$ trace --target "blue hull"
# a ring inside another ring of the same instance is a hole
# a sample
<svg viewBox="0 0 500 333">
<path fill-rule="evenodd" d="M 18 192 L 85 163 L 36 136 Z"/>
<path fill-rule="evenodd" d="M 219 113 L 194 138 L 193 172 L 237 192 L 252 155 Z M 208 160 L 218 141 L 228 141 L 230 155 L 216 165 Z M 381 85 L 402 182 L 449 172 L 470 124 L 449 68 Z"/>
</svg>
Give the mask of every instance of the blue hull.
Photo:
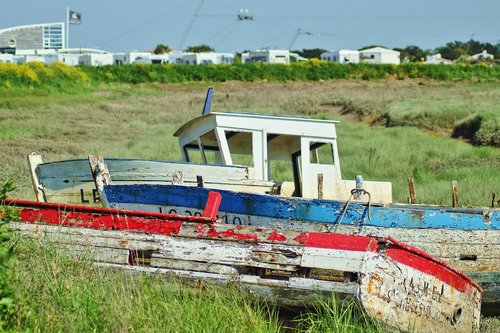
<svg viewBox="0 0 500 333">
<path fill-rule="evenodd" d="M 258 225 L 261 220 L 264 224 L 270 219 L 304 222 L 308 224 L 316 224 L 332 228 L 337 224 L 367 226 L 388 228 L 435 229 L 460 230 L 500 230 L 500 211 L 496 209 L 470 209 L 450 208 L 431 206 L 410 206 L 406 205 L 372 206 L 368 209 L 366 205 L 350 204 L 343 217 L 344 202 L 329 200 L 294 198 L 285 198 L 276 196 L 234 192 L 223 190 L 216 190 L 222 194 L 220 212 L 254 217 L 251 224 Z M 117 207 L 132 203 L 140 205 L 189 207 L 195 209 L 203 209 L 210 190 L 205 188 L 170 185 L 113 185 L 105 187 L 105 192 L 110 204 Z"/>
<path fill-rule="evenodd" d="M 326 231 L 363 234 L 370 236 L 394 236 L 402 241 L 418 247 L 433 255 L 441 258 L 469 274 L 481 284 L 485 290 L 483 294 L 483 314 L 500 315 L 500 260 L 498 252 L 500 245 L 500 209 L 468 209 L 427 206 L 394 205 L 369 207 L 350 203 L 343 217 L 345 202 L 326 200 L 295 198 L 285 198 L 276 196 L 234 192 L 225 190 L 216 190 L 223 195 L 218 218 L 233 224 L 246 224 L 265 227 L 311 231 Z M 210 189 L 203 188 L 172 185 L 111 185 L 104 188 L 110 206 L 117 208 L 146 210 L 195 215 L 200 213 L 205 205 Z"/>
</svg>

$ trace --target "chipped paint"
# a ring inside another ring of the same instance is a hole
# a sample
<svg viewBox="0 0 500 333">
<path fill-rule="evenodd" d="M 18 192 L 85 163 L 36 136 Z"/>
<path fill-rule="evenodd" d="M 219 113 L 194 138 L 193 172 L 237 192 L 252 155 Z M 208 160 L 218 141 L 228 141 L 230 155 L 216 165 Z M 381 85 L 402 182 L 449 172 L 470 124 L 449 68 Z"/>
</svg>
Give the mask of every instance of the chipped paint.
<svg viewBox="0 0 500 333">
<path fill-rule="evenodd" d="M 236 283 L 264 298 L 294 305 L 317 301 L 318 296 L 328 297 L 332 292 L 357 298 L 368 314 L 398 329 L 416 332 L 440 331 L 477 332 L 479 325 L 481 288 L 466 276 L 427 254 L 392 239 L 314 232 L 306 232 L 249 226 L 232 226 L 201 217 L 197 218 L 179 215 L 123 211 L 114 209 L 93 209 L 77 206 L 8 201 L 20 211 L 21 222 L 11 224 L 13 228 L 33 237 L 57 241 L 59 247 L 74 255 L 88 254 L 98 262 L 109 266 L 171 274 L 190 281 L 219 281 L 223 283 Z M 361 276 L 357 281 L 331 281 L 320 276 L 296 277 L 307 268 L 319 268 L 325 270 L 326 275 L 341 272 Z M 136 259 L 138 253 L 150 253 L 143 261 Z M 263 269 L 267 274 L 259 274 Z"/>
</svg>

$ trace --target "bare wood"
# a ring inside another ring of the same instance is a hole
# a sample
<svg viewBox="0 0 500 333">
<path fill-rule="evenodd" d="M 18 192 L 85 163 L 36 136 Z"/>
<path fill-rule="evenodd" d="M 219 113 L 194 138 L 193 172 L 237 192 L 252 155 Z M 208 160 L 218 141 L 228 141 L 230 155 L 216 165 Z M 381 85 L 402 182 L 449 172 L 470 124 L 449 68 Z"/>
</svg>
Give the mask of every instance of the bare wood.
<svg viewBox="0 0 500 333">
<path fill-rule="evenodd" d="M 239 274 L 237 269 L 231 266 L 211 263 L 193 262 L 186 263 L 186 261 L 179 260 L 175 260 L 158 257 L 156 253 L 154 253 L 151 259 L 150 266 L 154 267 L 169 268 L 169 269 L 186 270 L 202 272 L 215 273 L 235 276 Z"/>
<path fill-rule="evenodd" d="M 456 180 L 452 181 L 452 207 L 458 207 L 458 184 Z"/>
<path fill-rule="evenodd" d="M 43 191 L 43 187 L 40 183 L 37 174 L 36 170 L 38 166 L 38 165 L 43 164 L 42 156 L 41 155 L 34 152 L 28 155 L 28 164 L 30 169 L 30 173 L 32 180 L 34 190 L 37 201 L 42 202 L 46 202 L 45 197 Z"/>
<path fill-rule="evenodd" d="M 112 183 L 108 168 L 102 156 L 94 155 L 89 155 L 89 163 L 94 181 L 98 190 L 102 190 L 104 185 L 109 185 Z"/>
<path fill-rule="evenodd" d="M 317 175 L 318 193 L 318 199 L 323 199 L 323 175 L 324 174 L 320 173 Z"/>
<path fill-rule="evenodd" d="M 175 171 L 172 175 L 172 184 L 177 185 L 182 185 L 184 183 L 183 178 L 183 172 L 179 170 L 180 171 Z"/>
<path fill-rule="evenodd" d="M 89 155 L 88 158 L 92 176 L 97 190 L 101 199 L 102 205 L 103 203 L 104 207 L 109 207 L 104 191 L 104 185 L 109 185 L 112 183 L 109 171 L 107 166 L 102 156 L 94 155 Z"/>
<path fill-rule="evenodd" d="M 414 182 L 414 180 L 411 176 L 408 180 L 409 191 L 410 197 L 409 203 L 411 204 L 415 204 L 417 203 L 416 196 L 416 190 Z"/>
<path fill-rule="evenodd" d="M 63 250 L 65 254 L 78 259 L 85 259 L 100 262 L 119 264 L 123 265 L 128 263 L 129 251 L 125 249 L 107 248 L 91 246 L 79 245 L 63 244 L 55 243 L 55 247 L 58 249 Z"/>
</svg>

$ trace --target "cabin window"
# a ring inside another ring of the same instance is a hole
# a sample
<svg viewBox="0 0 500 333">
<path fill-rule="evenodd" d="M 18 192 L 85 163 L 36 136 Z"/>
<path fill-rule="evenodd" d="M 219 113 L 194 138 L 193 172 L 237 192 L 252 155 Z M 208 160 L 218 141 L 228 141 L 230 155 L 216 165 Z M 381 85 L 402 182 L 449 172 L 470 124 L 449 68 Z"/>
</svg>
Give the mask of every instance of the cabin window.
<svg viewBox="0 0 500 333">
<path fill-rule="evenodd" d="M 332 165 L 336 162 L 334 160 L 333 147 L 331 143 L 317 142 L 310 142 L 310 163 L 317 164 L 323 164 Z"/>
<path fill-rule="evenodd" d="M 201 152 L 198 148 L 188 148 L 187 146 L 185 152 L 186 150 L 187 160 L 189 162 L 196 163 L 200 164 L 203 163 Z"/>
<path fill-rule="evenodd" d="M 184 148 L 188 163 L 189 162 L 197 163 L 216 164 L 222 164 L 219 148 L 214 129 L 202 135 L 199 139 L 199 144 L 197 139 L 188 144 L 184 146 Z"/>
<path fill-rule="evenodd" d="M 252 132 L 226 131 L 225 132 L 226 139 L 228 144 L 233 165 L 240 165 L 244 166 L 253 167 L 254 165 L 252 143 Z"/>
<path fill-rule="evenodd" d="M 284 161 L 285 160 L 269 160 L 270 166 L 270 175 L 269 179 L 277 181 L 292 181 L 294 180 L 292 159 Z"/>
</svg>

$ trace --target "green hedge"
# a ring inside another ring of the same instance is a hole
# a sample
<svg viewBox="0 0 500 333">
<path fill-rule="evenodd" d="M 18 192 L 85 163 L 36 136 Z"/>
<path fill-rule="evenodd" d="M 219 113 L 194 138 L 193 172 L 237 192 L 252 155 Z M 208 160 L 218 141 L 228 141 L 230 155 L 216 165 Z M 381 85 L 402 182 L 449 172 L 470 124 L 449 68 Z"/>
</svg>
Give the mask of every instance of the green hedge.
<svg viewBox="0 0 500 333">
<path fill-rule="evenodd" d="M 416 78 L 441 80 L 474 79 L 496 80 L 500 79 L 500 66 L 491 67 L 480 65 L 437 65 L 411 64 L 392 65 L 350 64 L 346 65 L 315 60 L 305 62 L 293 63 L 289 65 L 260 63 L 254 64 L 210 65 L 133 65 L 90 67 L 86 66 L 70 67 L 60 63 L 45 65 L 38 63 L 31 63 L 20 65 L 0 63 L 0 89 L 16 87 L 39 87 L 63 89 L 84 83 L 145 83 L 150 82 L 173 83 L 195 81 L 220 82 L 235 80 L 240 81 L 256 81 L 260 80 L 275 81 L 312 81 L 341 79 L 356 80 L 399 79 Z"/>
<path fill-rule="evenodd" d="M 490 67 L 478 65 L 435 65 L 413 64 L 390 65 L 350 64 L 346 65 L 335 63 L 319 61 L 307 61 L 288 65 L 259 63 L 255 64 L 209 65 L 134 65 L 118 66 L 84 67 L 80 68 L 94 81 L 101 82 L 115 82 L 138 83 L 154 82 L 169 83 L 197 81 L 220 82 L 235 80 L 242 81 L 255 81 L 259 80 L 276 81 L 312 81 L 342 79 L 369 80 L 392 78 L 398 79 L 415 78 L 443 80 L 470 79 L 480 79 L 495 80 L 500 79 L 500 66 Z"/>
</svg>

